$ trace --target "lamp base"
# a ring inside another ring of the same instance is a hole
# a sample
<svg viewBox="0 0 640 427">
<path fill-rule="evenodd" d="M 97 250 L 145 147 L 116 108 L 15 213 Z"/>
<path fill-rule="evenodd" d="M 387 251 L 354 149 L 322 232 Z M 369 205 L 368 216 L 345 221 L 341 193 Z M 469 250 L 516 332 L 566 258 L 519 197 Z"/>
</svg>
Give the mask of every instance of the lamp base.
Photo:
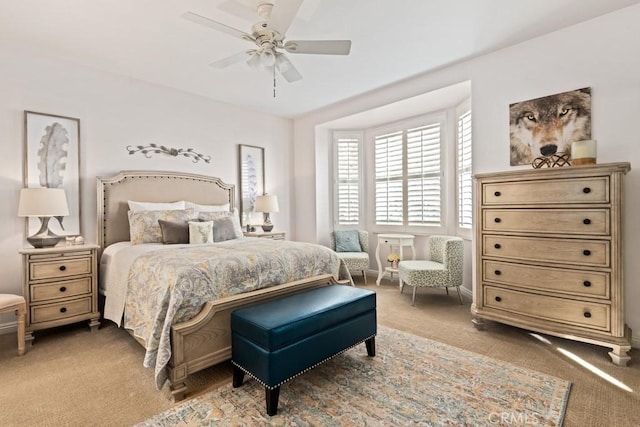
<svg viewBox="0 0 640 427">
<path fill-rule="evenodd" d="M 270 232 L 273 228 L 274 227 L 273 224 L 263 224 L 261 227 L 264 232 Z"/>
<path fill-rule="evenodd" d="M 40 237 L 35 235 L 27 238 L 27 240 L 33 247 L 38 248 L 45 248 L 55 246 L 62 240 L 66 238 L 63 236 L 50 236 Z"/>
</svg>

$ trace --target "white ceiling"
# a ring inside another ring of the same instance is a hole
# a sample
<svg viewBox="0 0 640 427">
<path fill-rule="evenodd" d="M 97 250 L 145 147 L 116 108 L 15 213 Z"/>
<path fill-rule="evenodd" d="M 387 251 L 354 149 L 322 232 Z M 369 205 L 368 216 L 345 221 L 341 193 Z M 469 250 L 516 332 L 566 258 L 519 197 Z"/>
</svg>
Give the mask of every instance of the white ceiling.
<svg viewBox="0 0 640 427">
<path fill-rule="evenodd" d="M 222 70 L 209 67 L 210 62 L 252 47 L 250 43 L 181 18 L 182 12 L 191 11 L 249 33 L 251 25 L 259 21 L 254 8 L 257 0 L 0 0 L 0 46 L 46 54 L 82 65 L 193 93 L 227 103 L 289 117 L 294 117 L 436 68 L 514 44 L 640 2 L 633 0 L 305 0 L 287 33 L 288 40 L 333 39 L 351 39 L 352 47 L 350 56 L 288 55 L 304 78 L 296 83 L 288 83 L 278 76 L 275 99 L 273 95 L 273 76 L 264 71 L 254 70 L 241 63 Z"/>
</svg>

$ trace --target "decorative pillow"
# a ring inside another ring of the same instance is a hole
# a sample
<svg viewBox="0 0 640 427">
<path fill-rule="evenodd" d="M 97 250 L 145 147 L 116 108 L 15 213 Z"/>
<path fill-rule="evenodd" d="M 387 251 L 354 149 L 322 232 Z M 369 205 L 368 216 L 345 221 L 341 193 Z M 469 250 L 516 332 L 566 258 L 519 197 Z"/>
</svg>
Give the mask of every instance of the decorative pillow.
<svg viewBox="0 0 640 427">
<path fill-rule="evenodd" d="M 217 219 L 224 218 L 231 218 L 233 222 L 236 236 L 243 236 L 243 232 L 242 227 L 240 223 L 238 210 L 235 207 L 232 211 L 222 212 L 199 212 L 198 219 L 202 221 L 213 221 Z"/>
<path fill-rule="evenodd" d="M 164 244 L 189 244 L 189 228 L 187 220 L 169 221 L 160 219 L 158 222 L 161 230 L 162 240 Z"/>
<path fill-rule="evenodd" d="M 336 252 L 361 252 L 362 250 L 359 240 L 359 234 L 357 230 L 350 230 L 346 231 L 334 231 L 334 235 L 336 244 Z"/>
<path fill-rule="evenodd" d="M 191 221 L 188 222 L 189 236 L 189 243 L 194 244 L 214 243 L 213 234 L 213 221 L 207 221 L 201 222 Z"/>
<path fill-rule="evenodd" d="M 243 237 L 243 232 L 238 233 L 234 223 L 233 217 L 222 217 L 224 218 L 219 218 L 213 221 L 213 238 L 214 242 L 218 242 L 235 239 Z"/>
<path fill-rule="evenodd" d="M 189 220 L 193 218 L 193 209 L 184 209 L 186 210 L 132 211 L 128 211 L 130 235 L 130 240 L 132 244 L 152 243 L 162 243 L 162 232 L 158 220 L 176 221 L 181 220 Z"/>
<path fill-rule="evenodd" d="M 170 202 L 165 203 L 147 202 L 128 201 L 129 210 L 136 211 L 144 211 L 151 210 L 155 211 L 168 210 L 183 210 L 187 208 L 184 201 Z"/>
<path fill-rule="evenodd" d="M 230 203 L 219 205 L 203 205 L 187 201 L 185 201 L 185 208 L 193 208 L 197 212 L 230 212 Z"/>
</svg>

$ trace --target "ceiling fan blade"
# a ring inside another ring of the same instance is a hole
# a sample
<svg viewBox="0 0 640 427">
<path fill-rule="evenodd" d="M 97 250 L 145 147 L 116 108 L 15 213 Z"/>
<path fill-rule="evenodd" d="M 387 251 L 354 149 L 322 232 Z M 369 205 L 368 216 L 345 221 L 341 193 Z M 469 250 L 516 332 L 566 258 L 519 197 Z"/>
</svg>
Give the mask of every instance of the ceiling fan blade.
<svg viewBox="0 0 640 427">
<path fill-rule="evenodd" d="M 185 12 L 182 17 L 193 22 L 212 28 L 230 35 L 244 40 L 251 41 L 255 41 L 255 39 L 249 34 L 242 31 L 205 17 L 191 12 Z"/>
<path fill-rule="evenodd" d="M 268 27 L 277 31 L 280 35 L 280 40 L 284 39 L 285 34 L 296 15 L 303 1 L 304 0 L 277 0 L 273 6 L 270 17 L 267 22 Z"/>
<path fill-rule="evenodd" d="M 276 59 L 275 66 L 279 73 L 289 82 L 294 82 L 302 79 L 302 76 L 287 57 L 282 53 L 276 53 Z"/>
<path fill-rule="evenodd" d="M 243 51 L 225 58 L 215 61 L 209 64 L 211 66 L 217 68 L 224 68 L 239 62 L 246 61 L 250 60 L 252 56 L 255 51 L 250 50 L 248 51 Z"/>
<path fill-rule="evenodd" d="M 290 53 L 311 54 L 342 55 L 348 55 L 350 52 L 351 44 L 351 40 L 309 40 L 305 41 L 301 40 L 297 41 L 287 41 L 283 46 L 286 51 Z"/>
</svg>

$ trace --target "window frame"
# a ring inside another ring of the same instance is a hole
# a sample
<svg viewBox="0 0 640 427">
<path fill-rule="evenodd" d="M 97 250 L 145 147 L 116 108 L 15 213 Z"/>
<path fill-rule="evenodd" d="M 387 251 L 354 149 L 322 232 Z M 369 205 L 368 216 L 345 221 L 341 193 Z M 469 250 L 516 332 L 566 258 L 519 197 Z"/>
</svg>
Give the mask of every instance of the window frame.
<svg viewBox="0 0 640 427">
<path fill-rule="evenodd" d="M 471 240 L 473 236 L 474 220 L 473 216 L 474 208 L 474 203 L 473 164 L 473 115 L 470 99 L 466 99 L 455 107 L 455 113 L 455 175 L 455 229 L 458 236 L 466 239 Z M 470 184 L 471 198 L 470 202 L 471 220 L 471 224 L 469 228 L 460 226 L 460 183 L 461 173 L 459 167 L 459 121 L 461 117 L 467 113 L 470 114 L 471 128 L 470 132 L 471 136 L 470 147 L 471 145 L 471 157 L 469 169 L 471 180 Z"/>
<path fill-rule="evenodd" d="M 334 130 L 331 135 L 332 139 L 332 152 L 333 173 L 332 177 L 333 181 L 332 192 L 333 210 L 332 208 L 333 220 L 333 226 L 335 230 L 354 228 L 356 227 L 361 228 L 365 224 L 366 210 L 364 206 L 364 192 L 366 187 L 364 176 L 365 169 L 364 154 L 364 136 L 365 132 L 360 130 Z M 339 182 L 339 173 L 338 144 L 340 139 L 357 139 L 358 149 L 358 223 L 342 224 L 340 223 L 338 186 Z"/>
</svg>

